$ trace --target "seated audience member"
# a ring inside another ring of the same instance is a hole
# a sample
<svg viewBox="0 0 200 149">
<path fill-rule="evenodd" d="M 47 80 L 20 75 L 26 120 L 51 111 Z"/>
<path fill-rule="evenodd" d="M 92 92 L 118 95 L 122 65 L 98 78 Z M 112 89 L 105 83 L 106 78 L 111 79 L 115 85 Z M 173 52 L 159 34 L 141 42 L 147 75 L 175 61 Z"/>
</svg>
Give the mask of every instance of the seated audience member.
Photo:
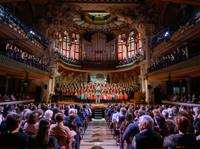
<svg viewBox="0 0 200 149">
<path fill-rule="evenodd" d="M 73 137 L 75 138 L 74 145 L 76 149 L 79 148 L 81 136 L 80 135 L 80 127 L 83 126 L 81 119 L 77 113 L 77 110 L 73 109 L 75 110 L 70 110 L 69 108 L 69 112 L 67 117 L 66 115 L 64 118 L 64 125 L 70 128 L 70 130 L 74 131 L 75 133 L 76 131 L 76 135 Z"/>
<path fill-rule="evenodd" d="M 126 129 L 129 125 L 129 124 L 133 123 L 133 117 L 131 113 L 127 113 L 125 119 L 122 123 L 120 127 L 120 131 L 122 135 Z"/>
<path fill-rule="evenodd" d="M 14 101 L 16 100 L 15 96 L 12 94 L 11 93 L 10 98 L 13 102 Z"/>
<path fill-rule="evenodd" d="M 4 109 L 4 108 L 0 106 L 0 127 L 1 125 L 1 124 L 4 119 L 3 113 Z"/>
<path fill-rule="evenodd" d="M 139 133 L 138 123 L 137 122 L 133 122 L 132 118 L 132 114 L 129 114 L 126 116 L 131 117 L 128 123 L 125 122 L 127 126 L 124 133 L 123 133 L 121 141 L 121 147 L 124 148 L 124 141 L 126 141 L 127 147 L 125 148 L 130 149 L 132 148 L 131 143 L 134 136 L 138 133 Z"/>
<path fill-rule="evenodd" d="M 57 113 L 55 116 L 56 124 L 52 124 L 50 127 L 50 133 L 49 131 L 50 136 L 53 136 L 57 138 L 59 143 L 59 145 L 64 146 L 68 147 L 67 148 L 67 149 L 71 149 L 72 145 L 71 147 L 72 140 L 73 142 L 73 137 L 74 135 L 72 131 L 70 131 L 70 129 L 66 126 L 64 126 L 63 122 L 64 118 L 64 114 L 62 113 Z"/>
<path fill-rule="evenodd" d="M 49 109 L 45 111 L 44 115 L 44 119 L 48 120 L 49 122 L 50 120 L 50 124 L 52 122 L 53 112 L 53 111 Z"/>
<path fill-rule="evenodd" d="M 3 99 L 3 101 L 10 101 L 10 99 L 8 95 L 6 94 L 4 94 Z"/>
<path fill-rule="evenodd" d="M 161 133 L 162 138 L 163 137 L 167 136 L 169 132 L 168 127 L 167 127 L 165 118 L 162 116 L 160 112 L 155 113 L 155 111 L 158 111 L 156 110 L 158 109 L 154 110 L 153 111 L 155 126 L 154 124 L 154 128 L 160 135 Z"/>
<path fill-rule="evenodd" d="M 193 125 L 196 137 L 196 141 L 197 139 L 199 146 L 200 144 L 200 113 L 195 120 L 194 119 Z"/>
<path fill-rule="evenodd" d="M 39 122 L 38 124 L 39 117 L 37 112 L 32 112 L 29 116 L 27 121 L 24 125 L 24 132 L 29 135 L 36 135 L 38 130 L 38 126 Z"/>
<path fill-rule="evenodd" d="M 193 135 L 189 133 L 188 132 L 190 124 L 190 122 L 188 118 L 187 117 L 178 115 L 178 116 L 175 117 L 175 121 L 178 132 L 179 133 L 173 134 L 165 138 L 164 143 L 164 147 L 172 148 L 172 149 L 174 148 L 183 147 L 187 149 L 191 148 L 191 147 L 195 149 L 196 148 L 197 148 L 196 144 L 197 144 L 196 140 L 195 135 Z"/>
<path fill-rule="evenodd" d="M 5 122 L 6 126 L 5 126 L 7 130 L 6 132 L 0 135 L 0 148 L 2 149 L 6 149 L 10 147 L 13 147 L 22 149 L 26 149 L 28 145 L 28 136 L 26 134 L 19 132 L 20 127 L 20 123 L 19 116 L 16 114 L 9 114 L 7 117 Z"/>
<path fill-rule="evenodd" d="M 40 147 L 44 148 L 48 148 L 59 149 L 60 148 L 58 144 L 57 139 L 55 137 L 49 136 L 49 132 L 50 124 L 48 120 L 42 119 L 41 119 L 39 123 L 39 128 L 37 134 L 34 136 L 30 137 L 29 142 L 29 147 L 32 148 L 40 148 Z"/>
<path fill-rule="evenodd" d="M 120 107 L 116 107 L 115 111 L 112 116 L 112 123 L 118 122 L 119 121 L 120 111 Z"/>
<path fill-rule="evenodd" d="M 139 118 L 139 122 L 138 124 L 140 132 L 137 134 L 135 136 L 133 140 L 132 145 L 135 149 L 142 149 L 155 148 L 159 148 L 163 146 L 163 139 L 159 134 L 154 131 L 153 130 L 153 119 L 148 115 L 144 115 Z"/>
</svg>

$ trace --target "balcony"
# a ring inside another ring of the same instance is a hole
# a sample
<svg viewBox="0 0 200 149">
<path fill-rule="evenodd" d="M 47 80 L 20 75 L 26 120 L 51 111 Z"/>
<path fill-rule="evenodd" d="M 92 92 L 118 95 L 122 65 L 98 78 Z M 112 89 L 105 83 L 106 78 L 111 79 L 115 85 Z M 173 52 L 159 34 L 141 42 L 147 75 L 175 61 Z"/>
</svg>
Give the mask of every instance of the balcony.
<svg viewBox="0 0 200 149">
<path fill-rule="evenodd" d="M 170 78 L 172 80 L 180 80 L 187 77 L 200 77 L 200 73 L 199 75 L 200 69 L 200 54 L 189 59 L 167 67 L 153 72 L 148 73 L 148 79 L 151 80 L 168 80 Z"/>
<path fill-rule="evenodd" d="M 68 58 L 64 56 L 57 52 L 54 53 L 55 57 L 55 62 L 59 65 L 65 69 L 80 71 L 89 71 L 93 70 L 97 71 L 101 70 L 108 71 L 123 71 L 130 70 L 136 67 L 138 67 L 139 61 L 140 63 L 143 59 L 144 61 L 144 56 L 140 54 L 138 54 L 134 57 L 122 60 L 122 61 L 117 62 L 113 60 L 107 61 L 109 60 L 103 61 L 97 61 L 82 60 L 84 61 L 77 60 L 70 58 Z"/>
<path fill-rule="evenodd" d="M 36 51 L 40 52 L 45 53 L 44 48 L 45 50 L 45 42 L 43 41 L 42 40 L 41 36 L 40 36 L 33 31 L 31 29 L 24 25 L 24 23 L 22 22 L 17 18 L 8 12 L 5 8 L 0 5 L 0 37 L 1 37 L 6 40 L 13 41 L 14 41 L 16 45 L 20 46 L 32 53 L 34 50 L 34 52 Z"/>
<path fill-rule="evenodd" d="M 3 75 L 10 75 L 19 78 L 24 79 L 25 77 L 26 72 L 30 73 L 29 74 L 29 79 L 39 79 L 48 80 L 49 78 L 49 72 L 42 70 L 26 64 L 15 60 L 5 56 L 1 54 L 0 55 L 0 74 Z"/>
<path fill-rule="evenodd" d="M 198 21 L 193 24 L 189 25 L 186 25 L 181 28 L 177 31 L 172 34 L 171 37 L 169 37 L 159 43 L 153 48 L 152 49 L 153 53 L 152 56 L 153 58 L 158 57 L 163 54 L 167 53 L 171 51 L 175 48 L 179 46 L 184 44 L 185 42 L 190 41 L 198 37 L 199 37 L 200 33 L 200 21 Z"/>
</svg>

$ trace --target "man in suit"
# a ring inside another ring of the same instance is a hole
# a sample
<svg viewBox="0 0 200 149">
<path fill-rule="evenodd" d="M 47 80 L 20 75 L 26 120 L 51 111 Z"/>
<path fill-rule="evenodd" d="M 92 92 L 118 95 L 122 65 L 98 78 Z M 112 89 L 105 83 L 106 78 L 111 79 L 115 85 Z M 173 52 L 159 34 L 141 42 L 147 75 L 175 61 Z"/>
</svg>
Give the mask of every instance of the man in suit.
<svg viewBox="0 0 200 149">
<path fill-rule="evenodd" d="M 148 115 L 144 115 L 140 117 L 138 123 L 140 133 L 136 134 L 132 142 L 132 145 L 134 149 L 146 149 L 155 148 L 159 148 L 163 146 L 163 138 L 157 133 L 153 130 L 153 119 Z"/>
</svg>

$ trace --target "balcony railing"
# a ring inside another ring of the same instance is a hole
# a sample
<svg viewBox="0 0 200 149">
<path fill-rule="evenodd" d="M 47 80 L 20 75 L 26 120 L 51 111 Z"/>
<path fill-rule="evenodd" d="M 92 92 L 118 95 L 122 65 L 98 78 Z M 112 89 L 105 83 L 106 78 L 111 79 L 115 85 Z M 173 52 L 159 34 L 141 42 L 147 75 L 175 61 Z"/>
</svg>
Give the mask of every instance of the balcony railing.
<svg viewBox="0 0 200 149">
<path fill-rule="evenodd" d="M 10 11 L 7 10 L 1 5 L 0 6 L 0 22 L 1 22 L 7 25 L 11 28 L 18 32 L 21 35 L 25 38 L 32 40 L 35 40 L 34 44 L 38 46 L 47 46 L 47 44 L 42 37 L 30 28 L 28 27 L 20 20 L 15 16 L 8 12 Z"/>
<path fill-rule="evenodd" d="M 154 48 L 155 47 L 160 43 L 165 40 L 170 38 L 174 33 L 179 32 L 179 31 L 185 29 L 183 28 L 187 28 L 193 26 L 198 23 L 200 22 L 200 10 L 197 10 L 193 15 L 191 18 L 187 19 L 183 18 L 184 19 L 186 19 L 181 21 L 185 23 L 179 24 L 177 24 L 176 27 L 172 28 L 168 27 L 159 32 L 152 37 L 151 42 L 151 48 Z"/>
<path fill-rule="evenodd" d="M 173 51 L 172 52 L 160 57 L 152 63 L 151 64 L 149 68 L 148 69 L 148 73 L 154 72 L 162 69 L 179 63 L 187 60 L 197 56 L 200 55 L 200 51 L 198 50 L 192 50 L 188 51 L 187 47 L 186 49 L 177 49 Z"/>
<path fill-rule="evenodd" d="M 133 57 L 124 59 L 117 62 L 117 66 L 124 66 L 128 64 L 131 64 L 132 65 L 137 63 L 143 60 L 144 58 L 144 54 L 140 53 L 138 53 Z"/>
<path fill-rule="evenodd" d="M 54 52 L 55 57 L 56 59 L 60 59 L 64 61 L 65 63 L 79 66 L 82 65 L 81 61 L 74 59 L 64 56 L 58 52 Z"/>
<path fill-rule="evenodd" d="M 46 64 L 42 63 L 40 59 L 36 57 L 35 57 L 32 55 L 26 56 L 26 53 L 22 51 L 22 52 L 16 50 L 16 51 L 11 49 L 7 50 L 2 50 L 1 48 L 0 53 L 2 64 L 3 64 L 4 59 L 6 62 L 9 58 L 10 59 L 14 60 L 29 67 L 37 68 L 38 69 L 42 71 L 48 72 L 48 69 Z M 18 67 L 17 65 L 16 67 Z"/>
<path fill-rule="evenodd" d="M 64 56 L 58 52 L 55 52 L 54 55 L 56 60 L 62 60 L 63 62 L 72 66 L 84 69 L 110 69 L 121 68 L 129 66 L 131 66 L 138 63 L 143 60 L 144 60 L 144 54 L 137 53 L 134 57 L 121 60 L 122 61 L 112 61 L 114 60 L 106 61 L 93 61 L 83 60 L 83 61 L 70 58 Z"/>
</svg>

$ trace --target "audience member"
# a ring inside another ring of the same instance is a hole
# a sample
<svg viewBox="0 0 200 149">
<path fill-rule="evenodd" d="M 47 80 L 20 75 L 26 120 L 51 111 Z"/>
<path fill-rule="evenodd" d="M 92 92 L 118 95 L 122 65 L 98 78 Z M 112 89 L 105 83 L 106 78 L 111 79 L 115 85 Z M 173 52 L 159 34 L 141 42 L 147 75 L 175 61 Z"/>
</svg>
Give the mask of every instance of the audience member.
<svg viewBox="0 0 200 149">
<path fill-rule="evenodd" d="M 9 114 L 6 119 L 5 124 L 6 131 L 0 135 L 0 148 L 5 149 L 8 147 L 16 147 L 22 149 L 26 149 L 28 145 L 28 136 L 25 134 L 19 131 L 20 127 L 20 120 L 18 115 L 14 113 L 10 114 Z"/>
<path fill-rule="evenodd" d="M 140 132 L 137 134 L 135 136 L 132 143 L 133 147 L 137 149 L 158 148 L 163 146 L 163 138 L 157 133 L 153 130 L 153 125 L 154 127 L 153 120 L 149 115 L 144 115 L 140 117 L 139 120 L 138 124 Z"/>
</svg>

